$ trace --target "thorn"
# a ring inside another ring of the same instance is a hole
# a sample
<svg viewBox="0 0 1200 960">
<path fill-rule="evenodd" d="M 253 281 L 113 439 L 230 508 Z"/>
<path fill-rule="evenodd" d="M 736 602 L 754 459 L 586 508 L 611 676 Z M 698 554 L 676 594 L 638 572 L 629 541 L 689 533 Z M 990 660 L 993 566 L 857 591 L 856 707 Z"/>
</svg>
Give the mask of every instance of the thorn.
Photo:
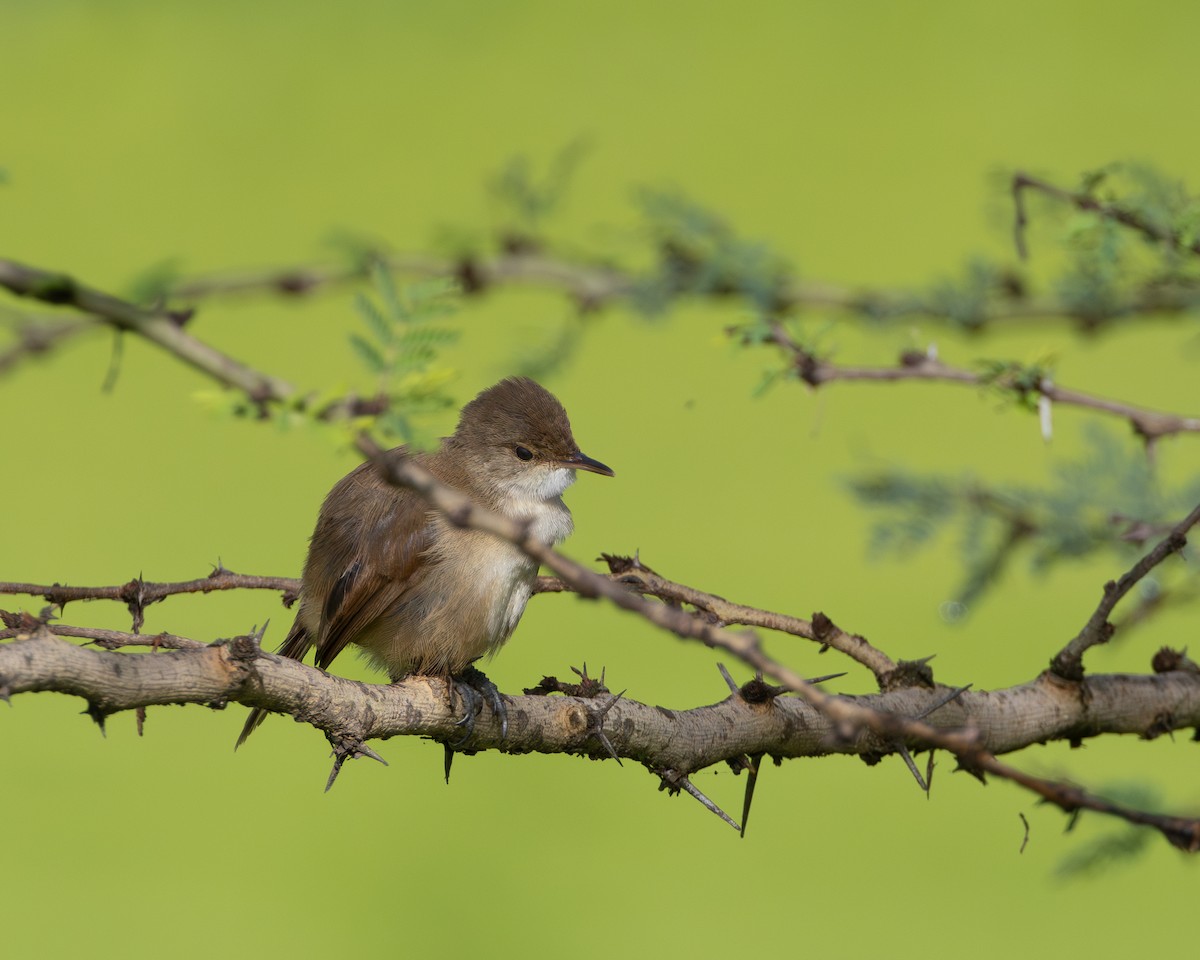
<svg viewBox="0 0 1200 960">
<path fill-rule="evenodd" d="M 330 742 L 333 748 L 334 764 L 326 784 L 325 792 L 329 792 L 337 778 L 346 760 L 367 757 L 376 760 L 386 766 L 386 761 L 362 741 L 353 737 L 348 737 L 336 743 Z"/>
<path fill-rule="evenodd" d="M 956 699 L 971 688 L 974 684 L 968 684 L 964 686 L 953 690 L 947 695 L 938 700 L 937 702 L 913 718 L 915 720 L 920 720 L 924 719 L 945 705 Z"/>
<path fill-rule="evenodd" d="M 1024 826 L 1024 836 L 1019 850 L 1019 854 L 1023 854 L 1029 841 L 1030 831 L 1030 824 L 1023 812 L 1019 812 L 1020 819 Z"/>
<path fill-rule="evenodd" d="M 380 763 L 385 767 L 389 766 L 386 760 L 364 743 L 359 743 L 354 753 L 355 758 L 364 757 L 372 759 Z"/>
<path fill-rule="evenodd" d="M 99 706 L 89 701 L 86 709 L 82 712 L 88 715 L 98 726 L 103 737 L 106 737 L 106 716 Z"/>
<path fill-rule="evenodd" d="M 807 683 L 814 685 L 842 677 L 847 675 L 847 672 L 840 672 L 813 678 L 809 678 Z"/>
<path fill-rule="evenodd" d="M 922 790 L 928 794 L 929 787 L 927 781 L 923 778 L 912 757 L 907 747 L 902 744 L 897 744 L 897 751 L 903 759 Z"/>
<path fill-rule="evenodd" d="M 723 663 L 718 662 L 716 666 L 727 684 L 732 694 L 740 698 L 741 694 L 740 688 L 733 679 Z"/>
<path fill-rule="evenodd" d="M 450 778 L 451 769 L 455 752 L 451 745 L 447 744 L 443 744 L 444 748 L 444 768 L 445 782 L 448 786 Z"/>
<path fill-rule="evenodd" d="M 763 754 L 748 755 L 746 759 L 748 772 L 744 798 L 741 830 L 740 835 L 744 839 L 757 779 L 761 765 Z"/>
<path fill-rule="evenodd" d="M 132 633 L 139 633 L 144 623 L 145 595 L 145 582 L 140 571 L 138 576 L 124 585 L 121 592 L 121 599 L 125 600 L 127 607 L 132 619 Z"/>
<path fill-rule="evenodd" d="M 700 802 L 704 807 L 727 823 L 740 834 L 743 829 L 718 806 L 708 798 L 685 776 L 681 776 L 672 771 L 667 771 L 662 779 L 673 787 L 676 793 L 681 789 Z"/>
<path fill-rule="evenodd" d="M 346 754 L 335 754 L 335 760 L 327 781 L 324 792 L 328 793 L 332 787 L 338 776 L 346 758 Z"/>
<path fill-rule="evenodd" d="M 926 795 L 929 799 L 932 782 L 932 778 L 935 764 L 934 761 L 936 750 L 930 749 L 926 771 Z"/>
<path fill-rule="evenodd" d="M 594 712 L 588 707 L 588 728 L 585 734 L 585 740 L 594 736 L 608 754 L 617 762 L 619 766 L 623 766 L 620 758 L 604 729 L 604 721 L 608 713 L 623 696 L 626 691 L 622 690 L 621 692 L 611 697 L 605 705 Z"/>
</svg>

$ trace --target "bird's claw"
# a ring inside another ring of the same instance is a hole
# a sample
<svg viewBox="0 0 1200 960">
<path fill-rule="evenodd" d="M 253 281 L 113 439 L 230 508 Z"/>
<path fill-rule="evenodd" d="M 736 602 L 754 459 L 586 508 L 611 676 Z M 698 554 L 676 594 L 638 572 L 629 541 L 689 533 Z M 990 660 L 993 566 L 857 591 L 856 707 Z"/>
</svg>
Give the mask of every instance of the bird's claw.
<svg viewBox="0 0 1200 960">
<path fill-rule="evenodd" d="M 493 682 L 473 666 L 451 680 L 454 689 L 464 701 L 465 713 L 455 724 L 466 729 L 463 737 L 450 746 L 458 747 L 465 743 L 473 734 L 477 716 L 485 698 L 500 723 L 501 740 L 507 737 L 508 723 L 507 710 L 503 696 Z"/>
</svg>

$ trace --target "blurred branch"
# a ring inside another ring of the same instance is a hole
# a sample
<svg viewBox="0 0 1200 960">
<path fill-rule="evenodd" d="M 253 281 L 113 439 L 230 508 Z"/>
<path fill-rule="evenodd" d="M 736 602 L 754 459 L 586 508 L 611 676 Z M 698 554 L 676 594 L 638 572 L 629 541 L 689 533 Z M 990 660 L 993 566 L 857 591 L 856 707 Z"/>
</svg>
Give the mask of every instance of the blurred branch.
<svg viewBox="0 0 1200 960">
<path fill-rule="evenodd" d="M 173 312 L 145 309 L 84 285 L 67 274 L 48 271 L 0 259 L 0 285 L 16 294 L 51 304 L 73 307 L 119 330 L 133 332 L 162 348 L 184 362 L 224 385 L 238 389 L 260 408 L 271 402 L 289 399 L 296 394 L 296 389 L 285 381 L 254 370 L 188 334 L 183 327 L 191 317 L 191 312 Z"/>
<path fill-rule="evenodd" d="M 1025 230 L 1028 222 L 1024 199 L 1025 190 L 1032 190 L 1086 212 L 1091 212 L 1142 234 L 1149 239 L 1168 245 L 1191 254 L 1200 255 L 1200 240 L 1186 238 L 1182 233 L 1154 223 L 1137 210 L 1114 203 L 1104 203 L 1090 193 L 1070 191 L 1037 177 L 1019 171 L 1012 177 L 1011 188 L 1015 212 L 1015 239 L 1018 252 L 1022 259 L 1026 258 Z"/>
<path fill-rule="evenodd" d="M 988 693 L 969 691 L 946 700 L 946 688 L 916 686 L 853 699 L 854 709 L 885 720 L 887 736 L 862 726 L 851 726 L 813 703 L 783 697 L 749 698 L 737 693 L 714 705 L 676 712 L 626 699 L 541 696 L 513 697 L 507 737 L 502 737 L 498 719 L 487 709 L 475 725 L 470 750 L 582 754 L 601 759 L 608 754 L 597 735 L 601 732 L 617 756 L 634 759 L 660 774 L 667 770 L 684 775 L 717 763 L 765 753 L 780 758 L 853 753 L 872 763 L 903 745 L 926 748 L 932 739 L 963 739 L 963 730 L 971 730 L 973 770 L 1008 771 L 994 756 L 1040 742 L 1121 733 L 1153 735 L 1200 724 L 1200 673 L 1177 671 L 1150 676 L 1091 676 L 1077 685 L 1065 685 L 1048 674 L 1029 684 Z M 462 736 L 443 680 L 421 677 L 386 685 L 370 685 L 337 677 L 261 650 L 254 635 L 145 656 L 88 650 L 66 642 L 39 626 L 0 647 L 0 694 L 52 691 L 83 697 L 98 724 L 117 711 L 170 703 L 202 703 L 218 709 L 232 702 L 289 714 L 322 730 L 337 750 L 354 753 L 366 740 L 405 735 L 447 740 Z M 1182 849 L 1200 849 L 1200 821 L 1136 811 L 1093 797 L 1075 787 L 1013 772 L 1011 779 L 1069 810 L 1090 809 L 1156 828 Z M 911 740 L 903 731 L 915 723 L 903 718 L 927 715 L 927 735 Z M 851 700 L 829 697 L 849 707 Z"/>
<path fill-rule="evenodd" d="M 187 333 L 183 326 L 192 319 L 192 312 L 147 309 L 86 286 L 66 274 L 51 272 L 0 259 L 0 285 L 17 294 L 52 304 L 72 307 L 90 315 L 94 321 L 108 324 L 118 331 L 135 333 L 219 383 L 241 392 L 261 417 L 269 417 L 272 408 L 285 403 L 320 420 L 351 419 L 361 416 L 375 416 L 388 409 L 392 401 L 386 394 L 363 398 L 353 395 L 331 400 L 301 395 L 296 387 L 284 380 L 251 368 Z"/>
<path fill-rule="evenodd" d="M 69 320 L 42 320 L 24 319 L 11 325 L 16 336 L 16 342 L 0 353 L 0 375 L 5 374 L 27 357 L 40 356 L 50 352 L 64 342 L 87 330 L 93 329 L 93 325 L 85 321 Z"/>
<path fill-rule="evenodd" d="M 521 250 L 490 256 L 469 254 L 455 259 L 420 253 L 377 253 L 374 260 L 402 276 L 458 279 L 467 294 L 480 295 L 508 286 L 526 286 L 560 290 L 585 312 L 623 303 L 637 304 L 640 291 L 655 278 L 612 265 L 532 250 Z M 856 288 L 832 283 L 789 278 L 778 291 L 777 306 L 781 312 L 806 309 L 835 310 L 873 321 L 921 318 L 959 322 L 956 312 L 920 291 L 877 288 Z M 256 271 L 230 271 L 181 281 L 170 288 L 170 295 L 187 303 L 219 296 L 269 295 L 298 296 L 316 293 L 325 288 L 361 282 L 369 276 L 370 266 L 317 263 Z M 1030 322 L 1064 318 L 1078 320 L 1092 330 L 1095 317 L 1076 313 L 1057 299 L 1029 297 L 1018 291 L 988 302 L 969 326 L 975 331 L 992 322 Z M 1149 287 L 1112 306 L 1113 317 L 1157 315 L 1193 309 L 1200 296 Z M 727 302 L 730 290 L 715 289 L 694 295 Z"/>
</svg>

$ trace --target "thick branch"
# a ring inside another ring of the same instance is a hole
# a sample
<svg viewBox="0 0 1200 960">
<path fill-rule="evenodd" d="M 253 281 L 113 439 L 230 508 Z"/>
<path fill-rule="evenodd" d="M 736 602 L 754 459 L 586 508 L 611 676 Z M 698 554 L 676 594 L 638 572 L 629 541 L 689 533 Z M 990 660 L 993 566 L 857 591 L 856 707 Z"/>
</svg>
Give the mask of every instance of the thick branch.
<svg viewBox="0 0 1200 960">
<path fill-rule="evenodd" d="M 340 678 L 260 649 L 252 636 L 146 655 L 91 650 L 63 641 L 41 628 L 0 646 L 0 689 L 8 695 L 49 690 L 84 697 L 99 715 L 154 705 L 200 703 L 218 707 L 234 702 L 292 715 L 335 738 L 384 739 L 395 736 L 461 737 L 441 679 L 417 677 L 392 685 L 372 685 Z M 1151 736 L 1200 725 L 1200 673 L 1182 670 L 1149 676 L 1103 675 L 1088 677 L 1079 688 L 1045 675 L 1032 683 L 993 692 L 967 691 L 933 712 L 927 721 L 935 731 L 975 730 L 979 748 L 995 755 L 1021 749 L 1034 743 L 1115 734 Z M 862 730 L 846 737 L 836 721 L 800 698 L 774 697 L 756 703 L 735 695 L 715 705 L 676 711 L 622 698 L 609 709 L 603 729 L 618 755 L 657 769 L 668 768 L 686 773 L 752 753 L 795 758 L 836 754 L 860 755 L 873 762 L 900 745 Z M 589 716 L 602 699 L 534 695 L 510 697 L 508 737 L 502 739 L 499 722 L 489 709 L 478 717 L 470 750 L 606 755 L 599 742 L 589 741 Z M 884 716 L 917 716 L 945 698 L 946 688 L 914 687 L 845 700 Z"/>
</svg>

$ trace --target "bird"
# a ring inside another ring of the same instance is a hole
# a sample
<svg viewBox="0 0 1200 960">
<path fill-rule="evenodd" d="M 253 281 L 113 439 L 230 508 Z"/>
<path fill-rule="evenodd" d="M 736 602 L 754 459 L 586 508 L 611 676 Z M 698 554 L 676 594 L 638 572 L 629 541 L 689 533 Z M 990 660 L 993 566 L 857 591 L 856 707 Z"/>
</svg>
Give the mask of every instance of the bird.
<svg viewBox="0 0 1200 960">
<path fill-rule="evenodd" d="M 417 492 L 390 484 L 369 460 L 343 477 L 324 498 L 303 569 L 297 617 L 277 653 L 299 661 L 314 647 L 316 667 L 324 670 L 351 643 L 395 682 L 414 675 L 436 676 L 457 683 L 467 709 L 462 720 L 470 736 L 479 703 L 471 690 L 487 695 L 506 732 L 506 715 L 496 687 L 472 665 L 504 645 L 519 622 L 535 585 L 538 563 L 514 545 L 482 531 L 456 526 Z M 573 530 L 572 514 L 561 498 L 580 470 L 611 477 L 615 471 L 580 452 L 563 404 L 550 392 L 529 377 L 509 377 L 480 393 L 463 408 L 454 433 L 427 452 L 396 448 L 443 483 L 497 513 L 525 523 L 531 535 L 550 546 L 562 542 Z M 253 708 L 236 743 L 239 748 L 265 718 L 266 710 Z M 447 780 L 453 747 L 447 745 Z"/>
</svg>

